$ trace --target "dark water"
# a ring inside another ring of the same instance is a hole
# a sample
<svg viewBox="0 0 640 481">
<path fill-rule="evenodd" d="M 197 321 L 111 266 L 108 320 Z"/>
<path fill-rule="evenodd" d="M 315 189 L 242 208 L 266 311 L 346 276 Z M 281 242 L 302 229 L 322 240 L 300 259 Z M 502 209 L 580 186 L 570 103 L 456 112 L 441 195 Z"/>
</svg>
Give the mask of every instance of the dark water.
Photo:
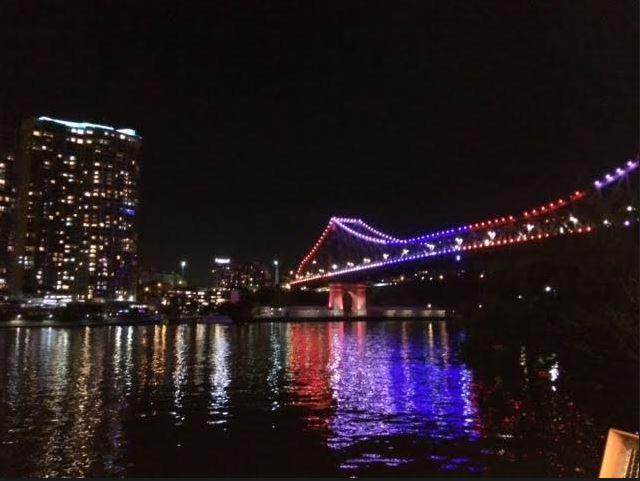
<svg viewBox="0 0 640 481">
<path fill-rule="evenodd" d="M 489 367 L 475 368 L 462 361 L 460 346 L 466 333 L 442 322 L 335 322 L 327 323 L 280 323 L 240 326 L 202 325 L 18 329 L 0 329 L 0 476 L 339 475 L 592 475 L 597 474 L 608 420 L 595 418 L 580 406 L 555 355 L 531 355 L 524 346 L 514 355 L 498 354 Z"/>
</svg>

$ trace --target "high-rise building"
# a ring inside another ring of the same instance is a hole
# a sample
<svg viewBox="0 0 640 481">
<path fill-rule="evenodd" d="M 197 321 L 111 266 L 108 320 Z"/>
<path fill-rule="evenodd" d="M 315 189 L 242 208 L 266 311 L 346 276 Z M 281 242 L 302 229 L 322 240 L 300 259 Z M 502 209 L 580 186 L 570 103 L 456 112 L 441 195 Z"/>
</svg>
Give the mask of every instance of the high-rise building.
<svg viewBox="0 0 640 481">
<path fill-rule="evenodd" d="M 24 121 L 21 128 L 20 145 L 16 163 L 18 189 L 16 254 L 18 263 L 17 284 L 23 294 L 67 294 L 77 299 L 135 299 L 137 256 L 137 237 L 135 217 L 138 203 L 137 186 L 139 174 L 138 158 L 142 140 L 134 130 L 82 122 L 74 122 L 41 116 Z"/>
<path fill-rule="evenodd" d="M 14 170 L 15 150 L 17 134 L 14 130 L 8 128 L 0 127 L 0 296 L 4 296 L 9 290 L 9 285 L 13 269 L 12 254 L 15 238 L 14 211 L 16 196 L 16 189 L 13 174 Z"/>
</svg>

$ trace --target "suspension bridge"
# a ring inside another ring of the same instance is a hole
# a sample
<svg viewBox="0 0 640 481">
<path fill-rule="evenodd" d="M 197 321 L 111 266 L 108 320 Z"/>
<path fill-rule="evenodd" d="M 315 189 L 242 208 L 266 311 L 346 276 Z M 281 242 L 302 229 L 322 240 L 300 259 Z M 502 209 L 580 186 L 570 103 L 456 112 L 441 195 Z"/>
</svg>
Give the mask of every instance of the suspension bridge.
<svg viewBox="0 0 640 481">
<path fill-rule="evenodd" d="M 632 187 L 630 177 L 640 164 L 640 158 L 635 158 L 594 180 L 591 185 L 517 213 L 501 215 L 408 238 L 403 238 L 386 233 L 357 218 L 332 217 L 318 239 L 298 265 L 294 278 L 290 283 L 292 287 L 329 286 L 328 307 L 335 313 L 344 313 L 343 294 L 351 295 L 353 314 L 362 315 L 366 313 L 366 281 L 394 270 L 394 272 L 437 259 L 459 261 L 462 256 L 485 251 L 507 249 L 512 246 L 550 241 L 561 236 L 577 236 L 586 235 L 603 228 L 629 228 L 638 223 L 637 190 Z"/>
</svg>

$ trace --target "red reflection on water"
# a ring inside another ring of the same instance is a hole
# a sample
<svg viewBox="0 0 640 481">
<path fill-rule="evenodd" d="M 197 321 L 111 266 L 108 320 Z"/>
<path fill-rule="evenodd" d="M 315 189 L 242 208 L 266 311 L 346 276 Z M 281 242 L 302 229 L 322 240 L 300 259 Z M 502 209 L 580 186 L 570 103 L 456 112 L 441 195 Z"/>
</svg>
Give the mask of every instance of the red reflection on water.
<svg viewBox="0 0 640 481">
<path fill-rule="evenodd" d="M 332 330 L 328 329 L 324 326 L 304 323 L 289 324 L 290 331 L 287 361 L 287 370 L 292 373 L 294 381 L 292 391 L 296 398 L 294 404 L 303 406 L 311 412 L 305 417 L 309 429 L 325 431 L 328 427 L 328 420 L 327 411 L 331 408 L 332 400 L 332 393 L 329 378 L 328 366 L 330 358 Z"/>
</svg>

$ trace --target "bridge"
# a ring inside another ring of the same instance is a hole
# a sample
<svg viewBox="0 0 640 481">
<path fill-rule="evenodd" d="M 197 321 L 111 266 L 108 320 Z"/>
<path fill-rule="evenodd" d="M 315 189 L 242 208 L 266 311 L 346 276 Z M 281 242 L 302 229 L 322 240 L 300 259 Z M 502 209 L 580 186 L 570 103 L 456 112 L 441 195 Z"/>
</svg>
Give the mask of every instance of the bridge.
<svg viewBox="0 0 640 481">
<path fill-rule="evenodd" d="M 462 256 L 492 250 L 503 250 L 518 245 L 546 242 L 558 237 L 586 235 L 602 228 L 628 228 L 638 223 L 637 190 L 632 187 L 630 176 L 640 166 L 640 159 L 636 158 L 593 181 L 587 188 L 575 190 L 563 196 L 537 205 L 519 213 L 505 214 L 408 238 L 403 238 L 386 233 L 357 218 L 332 217 L 320 236 L 298 265 L 294 278 L 290 283 L 292 287 L 329 286 L 328 307 L 336 314 L 344 314 L 343 298 L 346 293 L 352 297 L 352 315 L 366 315 L 366 281 L 391 271 L 396 272 L 416 264 L 440 260 L 458 262 Z"/>
</svg>

